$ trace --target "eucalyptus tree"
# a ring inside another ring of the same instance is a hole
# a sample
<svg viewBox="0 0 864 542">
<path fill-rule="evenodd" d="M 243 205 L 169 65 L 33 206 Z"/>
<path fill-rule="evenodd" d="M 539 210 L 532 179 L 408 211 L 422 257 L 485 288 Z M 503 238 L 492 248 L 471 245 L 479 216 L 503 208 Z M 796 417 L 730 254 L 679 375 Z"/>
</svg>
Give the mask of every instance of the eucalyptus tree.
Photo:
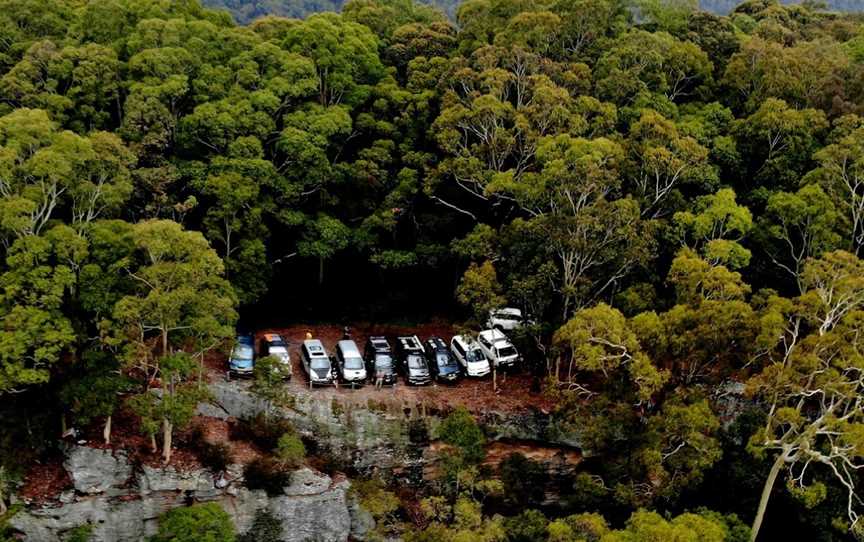
<svg viewBox="0 0 864 542">
<path fill-rule="evenodd" d="M 798 298 L 788 299 L 775 296 L 769 299 L 761 315 L 762 328 L 758 340 L 762 370 L 748 381 L 749 390 L 766 403 L 767 415 L 764 426 L 753 435 L 748 446 L 755 454 L 772 459 L 753 524 L 751 541 L 758 536 L 775 483 L 782 471 L 787 475 L 789 488 L 818 500 L 824 492 L 824 484 L 814 478 L 814 470 L 825 469 L 829 477 L 842 487 L 847 496 L 845 514 L 853 533 L 861 533 L 858 476 L 864 454 L 862 431 L 864 424 L 864 360 L 859 342 L 864 323 L 864 266 L 855 255 L 840 250 L 806 261 L 801 279 L 804 291 Z"/>
</svg>

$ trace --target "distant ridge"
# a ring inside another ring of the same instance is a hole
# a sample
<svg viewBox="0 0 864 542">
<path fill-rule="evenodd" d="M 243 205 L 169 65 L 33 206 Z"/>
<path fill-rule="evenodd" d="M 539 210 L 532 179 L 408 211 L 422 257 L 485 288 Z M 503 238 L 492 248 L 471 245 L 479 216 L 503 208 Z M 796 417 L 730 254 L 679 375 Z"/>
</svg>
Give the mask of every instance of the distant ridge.
<svg viewBox="0 0 864 542">
<path fill-rule="evenodd" d="M 202 0 L 207 7 L 228 9 L 239 24 L 246 24 L 262 16 L 273 15 L 296 18 L 303 18 L 313 13 L 328 11 L 339 11 L 346 0 Z M 742 0 L 700 0 L 701 6 L 705 10 L 720 14 L 730 13 Z M 826 3 L 830 9 L 853 12 L 858 11 L 864 11 L 864 0 L 828 0 Z M 455 17 L 455 12 L 460 0 L 420 0 L 421 2 L 439 7 L 451 17 Z M 780 0 L 785 4 L 800 3 L 801 0 Z"/>
<path fill-rule="evenodd" d="M 741 3 L 741 0 L 700 0 L 700 5 L 704 10 L 722 14 L 726 14 L 732 11 L 735 7 Z M 825 2 L 829 9 L 851 12 L 857 12 L 864 11 L 864 0 L 827 0 Z M 801 3 L 801 0 L 780 0 L 784 4 L 792 4 Z"/>
</svg>

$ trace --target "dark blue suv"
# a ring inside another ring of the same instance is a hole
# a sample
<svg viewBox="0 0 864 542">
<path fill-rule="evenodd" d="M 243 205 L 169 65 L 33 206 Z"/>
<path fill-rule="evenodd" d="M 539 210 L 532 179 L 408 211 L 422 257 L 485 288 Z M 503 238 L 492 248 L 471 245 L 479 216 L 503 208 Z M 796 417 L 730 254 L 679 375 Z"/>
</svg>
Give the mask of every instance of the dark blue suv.
<svg viewBox="0 0 864 542">
<path fill-rule="evenodd" d="M 448 348 L 444 340 L 439 337 L 431 337 L 425 341 L 425 346 L 427 357 L 431 371 L 437 381 L 456 382 L 461 375 L 461 369 L 457 361 Z"/>
</svg>

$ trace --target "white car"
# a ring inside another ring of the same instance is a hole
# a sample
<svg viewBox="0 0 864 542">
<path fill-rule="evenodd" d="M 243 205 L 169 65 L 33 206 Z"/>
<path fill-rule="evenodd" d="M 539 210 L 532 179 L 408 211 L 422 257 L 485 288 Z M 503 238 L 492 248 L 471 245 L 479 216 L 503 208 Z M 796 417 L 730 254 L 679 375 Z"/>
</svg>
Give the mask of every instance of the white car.
<svg viewBox="0 0 864 542">
<path fill-rule="evenodd" d="M 259 356 L 273 356 L 277 358 L 281 361 L 282 366 L 281 370 L 285 378 L 290 379 L 292 375 L 292 366 L 287 342 L 279 335 L 274 333 L 265 333 L 261 342 L 259 350 Z"/>
<path fill-rule="evenodd" d="M 489 311 L 489 318 L 487 323 L 487 327 L 493 329 L 499 329 L 505 331 L 511 331 L 522 326 L 524 322 L 523 314 L 519 308 L 501 308 L 495 309 Z"/>
<path fill-rule="evenodd" d="M 496 367 L 509 367 L 514 365 L 519 361 L 520 357 L 515 347 L 501 330 L 497 329 L 488 329 L 490 330 L 481 331 L 478 336 L 478 342 L 485 356 L 494 363 Z"/>
<path fill-rule="evenodd" d="M 308 339 L 303 341 L 301 348 L 302 365 L 309 379 L 310 387 L 316 385 L 334 385 L 335 381 L 333 368 L 331 364 L 329 356 L 320 340 Z"/>
<path fill-rule="evenodd" d="M 341 340 L 337 343 L 336 350 L 336 355 L 340 376 L 345 383 L 352 384 L 363 384 L 367 378 L 367 373 L 364 361 L 356 344 L 353 340 Z"/>
<path fill-rule="evenodd" d="M 451 350 L 458 361 L 465 371 L 468 376 L 479 377 L 487 375 L 491 372 L 489 361 L 478 344 L 476 340 L 468 336 L 458 335 L 452 338 L 451 343 Z"/>
</svg>

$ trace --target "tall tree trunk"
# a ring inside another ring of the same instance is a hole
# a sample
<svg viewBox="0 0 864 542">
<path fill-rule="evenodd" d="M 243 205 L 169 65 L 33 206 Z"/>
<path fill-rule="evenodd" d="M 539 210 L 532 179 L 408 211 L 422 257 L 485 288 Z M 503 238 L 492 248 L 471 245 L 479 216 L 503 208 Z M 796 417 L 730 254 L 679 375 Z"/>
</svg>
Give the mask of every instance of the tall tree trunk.
<svg viewBox="0 0 864 542">
<path fill-rule="evenodd" d="M 112 426 L 112 417 L 113 416 L 109 415 L 106 420 L 103 430 L 103 435 L 104 441 L 106 445 L 110 445 L 111 434 Z"/>
<path fill-rule="evenodd" d="M 323 256 L 319 256 L 319 263 L 318 284 L 319 286 L 323 285 L 324 275 L 324 260 Z"/>
<path fill-rule="evenodd" d="M 158 447 L 155 433 L 150 435 L 150 440 L 151 452 L 155 454 L 157 451 L 158 453 Z"/>
<path fill-rule="evenodd" d="M 172 452 L 172 441 L 173 427 L 171 423 L 167 418 L 163 418 L 163 463 L 166 464 L 170 463 Z"/>
<path fill-rule="evenodd" d="M 756 515 L 751 530 L 751 536 L 750 541 L 754 542 L 757 538 L 761 525 L 763 521 L 768 502 L 780 470 L 784 463 L 784 454 L 780 453 L 772 466 L 764 486 Z"/>
<path fill-rule="evenodd" d="M 8 510 L 7 506 L 5 502 L 5 497 L 2 486 L 0 486 L 0 516 L 5 515 Z M 2 480 L 0 480 L 0 484 L 2 484 Z"/>
<path fill-rule="evenodd" d="M 493 385 L 493 392 L 497 393 L 498 388 L 497 383 L 497 366 L 493 361 L 492 365 Z"/>
</svg>

